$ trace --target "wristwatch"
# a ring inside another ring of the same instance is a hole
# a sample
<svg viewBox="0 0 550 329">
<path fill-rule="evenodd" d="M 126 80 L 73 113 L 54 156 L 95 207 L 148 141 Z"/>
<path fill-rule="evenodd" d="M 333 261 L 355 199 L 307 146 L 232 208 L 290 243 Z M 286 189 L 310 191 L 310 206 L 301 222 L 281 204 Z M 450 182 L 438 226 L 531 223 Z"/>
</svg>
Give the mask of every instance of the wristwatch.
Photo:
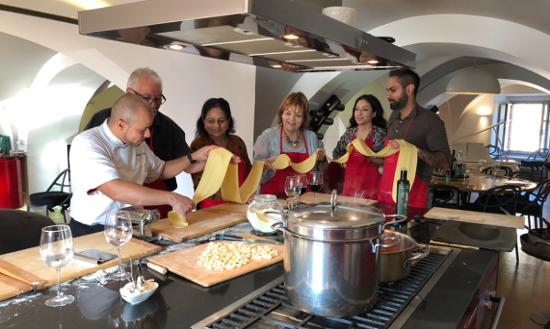
<svg viewBox="0 0 550 329">
<path fill-rule="evenodd" d="M 197 162 L 197 160 L 194 160 L 191 155 L 191 153 L 188 153 L 187 157 L 190 163 L 193 164 Z"/>
</svg>

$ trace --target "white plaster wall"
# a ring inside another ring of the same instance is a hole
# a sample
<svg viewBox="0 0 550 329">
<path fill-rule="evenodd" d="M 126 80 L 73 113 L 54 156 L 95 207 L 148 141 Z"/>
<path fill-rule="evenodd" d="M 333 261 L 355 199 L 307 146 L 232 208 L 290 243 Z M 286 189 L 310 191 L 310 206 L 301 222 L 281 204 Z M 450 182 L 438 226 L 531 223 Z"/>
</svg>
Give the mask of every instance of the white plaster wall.
<svg viewBox="0 0 550 329">
<path fill-rule="evenodd" d="M 168 100 L 160 109 L 179 124 L 186 133 L 187 142 L 190 143 L 194 137 L 196 119 L 205 100 L 211 97 L 225 97 L 231 105 L 233 114 L 238 123 L 237 134 L 242 137 L 251 153 L 253 143 L 252 136 L 255 96 L 255 67 L 253 66 L 208 59 L 186 54 L 88 37 L 79 35 L 77 26 L 59 22 L 0 11 L 0 32 L 10 34 L 37 43 L 61 53 L 76 62 L 84 65 L 124 89 L 128 75 L 137 67 L 149 66 L 157 71 L 163 79 L 164 93 Z M 74 135 L 78 130 L 79 119 L 66 121 L 74 113 L 61 114 L 57 121 L 63 125 L 53 125 L 48 134 L 56 135 L 62 131 Z M 186 195 L 192 195 L 193 191 L 189 175 L 179 175 L 178 179 L 180 187 L 177 191 Z M 29 170 L 30 181 L 45 173 L 46 168 L 38 164 Z M 40 111 L 51 111 L 57 107 L 56 102 L 46 99 L 42 104 Z M 39 145 L 41 140 L 28 140 L 28 144 Z M 38 156 L 32 153 L 29 145 L 29 156 Z M 79 110 L 81 114 L 84 109 L 83 105 Z M 38 190 L 44 189 L 48 186 L 41 186 Z M 37 190 L 31 189 L 31 193 Z"/>
<path fill-rule="evenodd" d="M 443 43 L 469 45 L 487 49 L 490 58 L 511 63 L 535 72 L 546 78 L 550 78 L 550 59 L 546 54 L 550 52 L 550 36 L 539 31 L 510 21 L 489 17 L 453 14 L 437 14 L 433 15 L 418 16 L 401 19 L 376 28 L 368 32 L 374 35 L 390 35 L 396 39 L 396 45 L 403 46 L 427 43 Z M 468 55 L 461 52 L 461 56 Z M 481 57 L 481 53 L 476 54 Z"/>
</svg>

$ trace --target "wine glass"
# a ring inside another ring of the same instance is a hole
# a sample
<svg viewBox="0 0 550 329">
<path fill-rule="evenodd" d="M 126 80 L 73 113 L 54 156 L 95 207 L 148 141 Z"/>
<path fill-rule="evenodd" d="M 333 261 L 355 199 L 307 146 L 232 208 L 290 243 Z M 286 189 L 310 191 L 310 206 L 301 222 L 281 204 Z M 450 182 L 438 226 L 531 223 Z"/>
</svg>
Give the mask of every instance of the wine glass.
<svg viewBox="0 0 550 329">
<path fill-rule="evenodd" d="M 133 229 L 129 212 L 125 211 L 116 211 L 106 214 L 105 227 L 104 232 L 107 242 L 118 249 L 118 271 L 110 275 L 109 278 L 116 281 L 122 281 L 127 279 L 127 273 L 123 270 L 121 262 L 121 247 L 130 241 L 133 233 Z"/>
<path fill-rule="evenodd" d="M 463 172 L 463 184 L 466 185 L 466 177 L 470 175 L 469 174 L 471 170 L 471 166 L 468 164 L 464 163 L 462 168 Z"/>
<path fill-rule="evenodd" d="M 323 173 L 319 171 L 311 171 L 309 175 L 309 184 L 310 188 L 314 193 L 314 203 L 316 203 L 316 196 L 317 192 L 321 190 L 324 181 L 323 180 Z"/>
<path fill-rule="evenodd" d="M 308 185 L 308 179 L 306 174 L 301 173 L 296 175 L 300 189 L 300 190 L 298 198 L 298 205 L 300 202 L 301 195 L 302 195 L 307 191 Z"/>
<path fill-rule="evenodd" d="M 500 162 L 496 161 L 495 161 L 493 165 L 493 173 L 495 181 L 498 175 L 499 170 L 500 172 Z"/>
<path fill-rule="evenodd" d="M 75 298 L 71 295 L 64 295 L 61 293 L 60 276 L 61 268 L 67 264 L 72 260 L 74 252 L 73 245 L 72 233 L 69 226 L 64 224 L 57 225 L 53 225 L 42 228 L 40 240 L 40 248 L 39 248 L 41 257 L 46 264 L 56 269 L 57 273 L 57 285 L 58 287 L 56 296 L 47 300 L 46 303 L 47 306 L 56 307 L 64 306 L 73 302 Z"/>
<path fill-rule="evenodd" d="M 288 176 L 286 179 L 285 183 L 285 187 L 284 187 L 287 197 L 291 199 L 291 205 L 294 204 L 294 199 L 298 196 L 299 196 L 301 190 L 301 186 L 298 184 L 298 180 L 297 176 Z"/>
<path fill-rule="evenodd" d="M 480 173 L 485 169 L 486 164 L 486 160 L 479 160 L 477 164 L 478 165 L 478 169 Z"/>
</svg>

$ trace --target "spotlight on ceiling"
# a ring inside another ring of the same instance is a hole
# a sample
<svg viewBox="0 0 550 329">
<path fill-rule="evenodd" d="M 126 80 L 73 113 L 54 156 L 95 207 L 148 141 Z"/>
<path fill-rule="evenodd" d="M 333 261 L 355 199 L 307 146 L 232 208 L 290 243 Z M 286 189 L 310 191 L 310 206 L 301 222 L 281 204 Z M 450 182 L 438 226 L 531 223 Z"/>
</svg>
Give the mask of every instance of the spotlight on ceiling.
<svg viewBox="0 0 550 329">
<path fill-rule="evenodd" d="M 500 94 L 500 83 L 493 75 L 486 71 L 475 66 L 473 67 L 464 69 L 459 71 L 449 82 L 446 89 L 446 93 L 457 94 Z"/>
</svg>

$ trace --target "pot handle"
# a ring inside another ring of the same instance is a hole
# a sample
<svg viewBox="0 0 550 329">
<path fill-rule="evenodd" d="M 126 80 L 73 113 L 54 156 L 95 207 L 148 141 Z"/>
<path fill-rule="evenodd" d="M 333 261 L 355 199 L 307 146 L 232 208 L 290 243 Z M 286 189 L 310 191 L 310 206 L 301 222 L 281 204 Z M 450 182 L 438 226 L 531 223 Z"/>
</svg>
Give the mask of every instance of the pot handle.
<svg viewBox="0 0 550 329">
<path fill-rule="evenodd" d="M 429 245 L 421 244 L 417 244 L 417 248 L 419 249 L 423 249 L 424 250 L 422 253 L 418 253 L 414 256 L 404 261 L 403 267 L 405 270 L 407 263 L 407 262 L 411 262 L 415 261 L 420 260 L 428 256 L 430 252 L 430 248 Z"/>
<path fill-rule="evenodd" d="M 278 221 L 278 222 L 272 224 L 271 227 L 273 230 L 278 231 L 282 231 L 284 234 L 285 230 L 284 227 L 284 223 L 282 221 Z"/>
<path fill-rule="evenodd" d="M 378 244 L 377 247 L 388 248 L 390 248 L 399 244 L 401 239 L 397 237 L 385 237 L 381 239 L 381 244 Z M 393 241 L 389 243 L 391 244 L 385 244 L 385 241 Z"/>
<path fill-rule="evenodd" d="M 263 213 L 263 214 L 270 219 L 275 221 L 284 223 L 286 219 L 286 215 L 285 212 L 271 211 L 267 211 Z M 272 214 L 276 214 L 281 216 L 281 218 L 277 217 L 273 217 L 269 215 L 274 215 Z"/>
<path fill-rule="evenodd" d="M 386 248 L 390 248 L 399 244 L 401 239 L 397 237 L 393 236 L 391 237 L 385 237 L 380 239 L 380 242 L 382 243 L 377 243 L 372 246 L 372 252 L 375 253 L 376 253 L 377 249 L 382 248 L 380 247 Z M 389 244 L 385 244 L 384 242 L 387 241 L 393 241 Z"/>
<path fill-rule="evenodd" d="M 391 218 L 393 217 L 398 218 L 397 220 L 386 222 L 382 225 L 382 230 L 384 230 L 386 226 L 394 224 L 403 222 L 407 220 L 407 216 L 402 215 L 398 214 L 392 214 L 390 215 L 386 215 L 383 217 L 387 218 Z"/>
</svg>

